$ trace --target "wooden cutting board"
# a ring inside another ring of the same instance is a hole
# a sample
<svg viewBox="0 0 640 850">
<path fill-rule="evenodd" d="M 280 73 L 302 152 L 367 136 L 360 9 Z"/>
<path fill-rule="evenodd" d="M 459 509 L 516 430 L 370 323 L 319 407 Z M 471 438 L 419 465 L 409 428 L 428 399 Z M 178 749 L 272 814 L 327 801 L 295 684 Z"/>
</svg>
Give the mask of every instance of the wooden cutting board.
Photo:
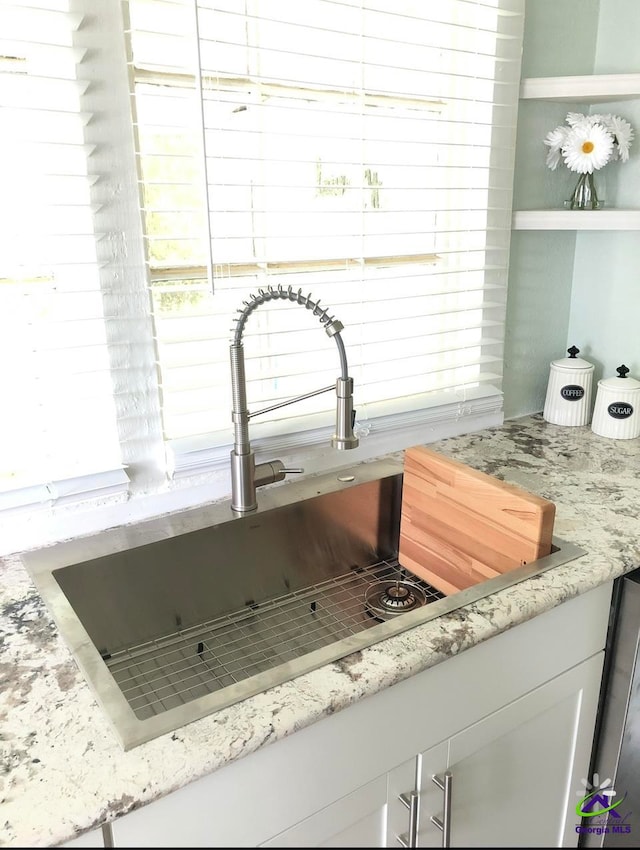
<svg viewBox="0 0 640 850">
<path fill-rule="evenodd" d="M 405 450 L 399 550 L 400 564 L 448 595 L 550 554 L 555 514 L 554 503 L 422 446 Z"/>
</svg>

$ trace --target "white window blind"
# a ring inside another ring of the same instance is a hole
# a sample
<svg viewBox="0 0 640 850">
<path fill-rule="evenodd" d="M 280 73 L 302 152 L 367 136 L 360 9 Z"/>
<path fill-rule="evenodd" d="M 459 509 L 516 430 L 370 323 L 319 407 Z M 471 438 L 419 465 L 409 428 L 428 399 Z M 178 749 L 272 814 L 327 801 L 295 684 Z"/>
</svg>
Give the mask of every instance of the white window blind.
<svg viewBox="0 0 640 850">
<path fill-rule="evenodd" d="M 207 459 L 227 458 L 231 439 L 229 346 L 235 313 L 259 287 L 291 287 L 315 298 L 342 322 L 360 437 L 413 424 L 459 420 L 481 411 L 499 411 L 515 129 L 523 17 L 523 0 L 362 0 L 219 0 L 142 0 L 96 4 L 91 0 L 4 0 L 0 5 L 0 387 L 0 508 L 100 494 L 132 485 L 132 496 L 167 488 L 163 439 L 176 469 L 187 468 L 200 447 Z M 252 313 L 244 335 L 249 407 L 253 411 L 333 383 L 340 372 L 336 348 L 311 313 L 287 302 L 271 302 Z M 305 446 L 328 436 L 334 428 L 332 394 L 323 394 L 251 421 L 251 436 L 256 448 Z M 161 425 L 156 372 L 161 376 Z"/>
<path fill-rule="evenodd" d="M 82 79 L 82 16 L 71 11 L 68 0 L 13 0 L 0 5 L 0 291 L 0 396 L 3 400 L 0 421 L 0 508 L 120 489 L 129 481 L 121 466 L 96 248 L 99 236 L 94 229 L 94 209 L 91 202 L 91 149 L 85 143 L 84 130 L 91 117 L 81 106 L 88 83 Z"/>
<path fill-rule="evenodd" d="M 515 129 L 523 19 L 521 0 L 304 0 L 129 0 L 130 37 L 141 182 L 162 389 L 164 430 L 177 455 L 196 446 L 229 444 L 231 431 L 228 350 L 234 314 L 250 293 L 269 286 L 300 289 L 318 299 L 342 322 L 360 432 L 396 414 L 427 418 L 435 408 L 457 418 L 472 410 L 475 399 L 500 399 Z M 307 310 L 278 301 L 261 307 L 250 317 L 244 337 L 250 411 L 335 382 L 339 370 L 336 349 Z M 332 426 L 333 397 L 325 394 L 252 421 L 254 439 Z"/>
</svg>

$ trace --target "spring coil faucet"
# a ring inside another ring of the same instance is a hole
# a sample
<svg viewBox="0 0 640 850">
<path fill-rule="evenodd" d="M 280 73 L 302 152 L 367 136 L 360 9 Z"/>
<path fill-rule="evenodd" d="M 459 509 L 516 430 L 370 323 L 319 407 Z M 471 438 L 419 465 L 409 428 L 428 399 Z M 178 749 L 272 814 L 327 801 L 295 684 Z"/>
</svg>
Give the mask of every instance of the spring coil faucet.
<svg viewBox="0 0 640 850">
<path fill-rule="evenodd" d="M 333 447 L 340 450 L 355 449 L 359 443 L 353 432 L 355 413 L 353 407 L 353 380 L 349 377 L 345 347 L 340 334 L 343 329 L 342 323 L 333 316 L 328 316 L 328 308 L 321 308 L 318 300 L 313 300 L 310 294 L 303 296 L 301 288 L 295 293 L 290 285 L 286 290 L 280 284 L 277 289 L 270 286 L 266 289 L 259 289 L 257 295 L 251 294 L 239 311 L 230 348 L 232 395 L 232 419 L 234 430 L 234 446 L 231 453 L 232 510 L 243 513 L 257 510 L 256 488 L 284 479 L 287 473 L 302 472 L 302 469 L 287 469 L 279 459 L 256 465 L 249 438 L 249 420 L 256 416 L 333 389 L 333 385 L 310 392 L 252 413 L 247 410 L 246 383 L 242 337 L 247 320 L 251 313 L 261 305 L 274 300 L 286 300 L 309 309 L 319 320 L 328 336 L 333 338 L 338 346 L 341 368 L 341 374 L 335 385 L 337 399 L 336 408 L 336 429 L 331 441 Z"/>
</svg>

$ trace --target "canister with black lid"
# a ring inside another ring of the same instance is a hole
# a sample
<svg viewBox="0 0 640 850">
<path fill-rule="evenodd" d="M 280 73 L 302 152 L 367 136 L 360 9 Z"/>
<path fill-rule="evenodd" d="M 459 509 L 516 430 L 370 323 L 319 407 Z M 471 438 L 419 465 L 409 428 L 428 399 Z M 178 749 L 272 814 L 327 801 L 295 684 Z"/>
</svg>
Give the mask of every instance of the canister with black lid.
<svg viewBox="0 0 640 850">
<path fill-rule="evenodd" d="M 632 439 L 640 436 L 640 381 L 628 376 L 630 370 L 624 364 L 616 369 L 618 376 L 598 381 L 598 386 L 592 424 L 592 431 L 598 435 L 617 439 Z"/>
<path fill-rule="evenodd" d="M 569 426 L 580 426 L 588 424 L 590 420 L 594 364 L 577 357 L 579 349 L 573 345 L 567 351 L 568 357 L 552 361 L 550 365 L 550 371 L 543 414 L 544 419 L 553 424 Z"/>
</svg>

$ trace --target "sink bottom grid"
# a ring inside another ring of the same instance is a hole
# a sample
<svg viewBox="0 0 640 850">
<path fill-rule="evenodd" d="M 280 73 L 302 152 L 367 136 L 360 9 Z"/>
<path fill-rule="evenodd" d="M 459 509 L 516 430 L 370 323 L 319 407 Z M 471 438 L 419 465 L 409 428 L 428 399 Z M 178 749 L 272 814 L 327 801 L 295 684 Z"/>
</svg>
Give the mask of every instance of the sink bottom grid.
<svg viewBox="0 0 640 850">
<path fill-rule="evenodd" d="M 365 600 L 366 589 L 381 581 L 409 581 L 425 593 L 427 603 L 443 598 L 443 594 L 402 568 L 397 561 L 388 559 L 367 567 L 355 568 L 337 577 L 262 603 L 249 606 L 217 618 L 114 653 L 103 659 L 136 716 L 145 719 L 263 672 L 375 626 L 379 622 L 366 611 Z"/>
</svg>

